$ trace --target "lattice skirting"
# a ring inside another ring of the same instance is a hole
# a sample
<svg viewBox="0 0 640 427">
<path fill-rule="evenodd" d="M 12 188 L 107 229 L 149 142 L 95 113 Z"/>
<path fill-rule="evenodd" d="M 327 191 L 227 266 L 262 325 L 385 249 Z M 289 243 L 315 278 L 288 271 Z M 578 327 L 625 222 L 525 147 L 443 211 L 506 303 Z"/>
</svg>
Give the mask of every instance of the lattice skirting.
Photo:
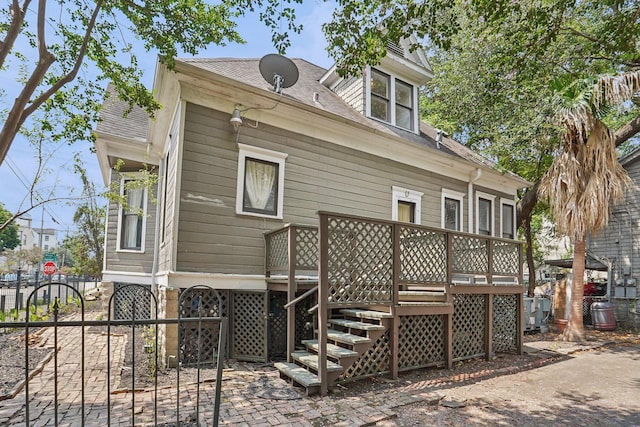
<svg viewBox="0 0 640 427">
<path fill-rule="evenodd" d="M 152 313 L 155 313 L 156 308 L 154 302 L 150 285 L 135 285 L 120 283 L 114 283 L 113 310 L 113 316 L 114 320 L 130 320 L 134 318 L 137 320 L 146 320 L 152 318 Z"/>
<path fill-rule="evenodd" d="M 231 340 L 231 357 L 241 360 L 256 361 L 267 361 L 267 344 L 267 323 L 264 315 L 268 312 L 267 292 L 234 291 L 231 295 L 232 299 Z"/>
<path fill-rule="evenodd" d="M 349 381 L 354 379 L 388 373 L 391 371 L 390 364 L 390 346 L 389 331 L 386 331 L 381 337 L 344 372 L 340 379 L 342 381 Z"/>
<path fill-rule="evenodd" d="M 398 345 L 398 370 L 402 371 L 444 364 L 446 360 L 445 349 L 444 315 L 425 315 L 423 316 L 404 316 L 400 318 Z"/>
<path fill-rule="evenodd" d="M 511 295 L 495 295 L 493 302 L 493 329 L 492 346 L 494 352 L 513 352 L 517 351 L 517 339 L 518 333 L 517 329 L 518 307 L 518 298 L 523 298 L 519 295 L 513 294 Z"/>
<path fill-rule="evenodd" d="M 484 345 L 486 302 L 487 295 L 454 294 L 454 302 L 453 325 L 453 360 L 455 361 L 484 356 L 485 352 Z"/>
<path fill-rule="evenodd" d="M 218 348 L 219 324 L 204 321 L 199 325 L 195 322 L 180 322 L 179 327 L 179 348 L 180 361 L 187 366 L 198 362 L 198 356 L 201 363 L 214 363 L 217 356 Z M 229 312 L 229 299 L 228 292 L 201 288 L 181 290 L 179 313 L 180 318 L 217 317 L 227 317 Z"/>
</svg>

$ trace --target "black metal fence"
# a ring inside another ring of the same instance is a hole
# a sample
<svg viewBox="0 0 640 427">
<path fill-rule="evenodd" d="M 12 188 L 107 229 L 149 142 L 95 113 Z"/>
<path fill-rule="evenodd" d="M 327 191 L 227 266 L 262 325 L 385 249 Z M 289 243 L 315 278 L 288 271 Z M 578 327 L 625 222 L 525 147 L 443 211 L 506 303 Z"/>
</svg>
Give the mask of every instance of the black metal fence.
<svg viewBox="0 0 640 427">
<path fill-rule="evenodd" d="M 186 289 L 179 296 L 179 305 L 190 299 L 189 303 L 195 308 L 190 317 L 158 318 L 158 300 L 149 287 L 131 284 L 115 289 L 106 306 L 102 300 L 91 301 L 71 285 L 63 283 L 52 283 L 34 288 L 26 299 L 26 311 L 38 310 L 38 294 L 44 287 L 56 287 L 56 295 L 50 305 L 50 313 L 35 319 L 29 316 L 10 322 L 0 322 L 0 333 L 20 332 L 24 343 L 24 388 L 14 396 L 9 396 L 13 404 L 0 405 L 0 418 L 8 425 L 42 425 L 47 420 L 46 425 L 218 425 L 224 349 L 228 318 L 207 316 L 212 312 L 202 306 L 201 286 Z M 189 375 L 196 380 L 185 384 L 180 378 L 186 371 L 180 363 L 173 369 L 165 368 L 161 357 L 159 325 L 187 325 L 195 334 L 194 339 L 198 342 L 214 328 L 218 334 L 216 356 L 213 364 L 210 356 L 199 351 L 193 355 Z M 40 337 L 46 335 L 52 346 L 52 359 L 45 364 L 43 375 L 38 376 L 29 370 L 30 351 L 36 330 Z M 129 310 L 119 310 L 120 318 L 113 318 L 116 302 L 122 300 L 120 292 L 147 301 L 151 301 L 149 309 L 138 310 L 138 303 L 129 304 Z M 215 378 L 206 382 L 202 381 L 201 372 L 204 365 Z M 175 381 L 171 384 L 158 387 L 160 377 Z M 67 290 L 71 296 L 66 305 L 62 305 L 60 295 L 66 295 Z M 15 403 L 23 398 L 21 406 Z"/>
</svg>

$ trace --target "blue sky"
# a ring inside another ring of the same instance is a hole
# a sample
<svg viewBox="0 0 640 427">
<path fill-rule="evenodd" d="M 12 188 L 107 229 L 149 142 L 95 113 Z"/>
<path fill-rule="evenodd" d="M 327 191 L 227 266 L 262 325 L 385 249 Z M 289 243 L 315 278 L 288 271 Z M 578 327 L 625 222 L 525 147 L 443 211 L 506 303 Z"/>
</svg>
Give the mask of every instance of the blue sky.
<svg viewBox="0 0 640 427">
<path fill-rule="evenodd" d="M 77 142 L 72 145 L 62 144 L 57 146 L 47 165 L 48 171 L 44 178 L 42 186 L 45 192 L 54 187 L 58 196 L 75 195 L 81 192 L 81 181 L 73 172 L 73 155 L 78 152 L 83 159 L 90 178 L 100 191 L 104 188 L 96 157 L 90 152 L 91 144 L 87 142 Z M 35 152 L 23 138 L 18 138 L 14 142 L 4 162 L 0 167 L 0 202 L 12 212 L 29 206 L 25 198 L 29 193 L 28 188 L 36 172 Z M 285 55 L 291 58 L 303 58 L 317 65 L 329 68 L 333 63 L 326 53 L 326 41 L 320 26 L 330 19 L 333 8 L 332 4 L 321 0 L 315 0 L 304 3 L 297 12 L 297 21 L 305 26 L 301 34 L 292 36 L 292 43 Z M 266 54 L 275 52 L 271 42 L 271 35 L 255 14 L 249 14 L 239 22 L 239 32 L 247 43 L 243 45 L 233 44 L 224 47 L 213 46 L 201 52 L 197 57 L 219 57 L 260 58 Z M 67 203 L 60 202 L 47 205 L 44 210 L 38 208 L 30 212 L 34 227 L 40 227 L 41 222 L 45 228 L 59 229 L 58 238 L 64 238 L 65 231 L 74 229 L 73 216 L 75 208 Z M 141 46 L 135 52 L 144 71 L 144 82 L 149 88 L 153 83 L 157 52 L 145 52 Z"/>
</svg>

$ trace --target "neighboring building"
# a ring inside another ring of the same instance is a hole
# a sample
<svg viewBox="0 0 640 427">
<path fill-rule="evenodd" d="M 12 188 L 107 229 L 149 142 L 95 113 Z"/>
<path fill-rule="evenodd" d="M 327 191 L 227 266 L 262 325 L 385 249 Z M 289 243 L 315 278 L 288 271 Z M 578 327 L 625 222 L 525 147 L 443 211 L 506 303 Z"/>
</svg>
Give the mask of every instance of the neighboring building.
<svg viewBox="0 0 640 427">
<path fill-rule="evenodd" d="M 629 313 L 640 313 L 640 307 L 637 303 L 638 293 L 637 289 L 640 283 L 640 254 L 638 250 L 640 243 L 640 149 L 637 149 L 620 159 L 620 163 L 630 176 L 634 184 L 633 188 L 627 192 L 624 202 L 614 206 L 609 221 L 608 227 L 593 234 L 588 241 L 588 252 L 598 257 L 604 264 L 609 266 L 610 274 L 610 289 L 611 295 L 618 306 L 618 319 L 633 321 L 640 326 L 640 322 L 637 315 L 630 315 Z"/>
<path fill-rule="evenodd" d="M 117 181 L 130 206 L 138 209 L 125 210 L 112 202 L 108 209 L 103 280 L 117 288 L 132 283 L 153 287 L 159 296 L 161 311 L 169 311 L 169 294 L 193 285 L 206 285 L 221 291 L 234 329 L 229 345 L 232 356 L 258 361 L 273 356 L 262 352 L 274 336 L 262 331 L 263 307 L 282 304 L 273 297 L 289 299 L 310 287 L 302 279 L 317 283 L 318 241 L 319 211 L 380 221 L 392 228 L 401 223 L 416 223 L 415 246 L 430 233 L 423 225 L 446 237 L 449 230 L 474 234 L 460 236 L 470 257 L 494 244 L 505 246 L 480 257 L 497 263 L 503 255 L 509 256 L 508 267 L 476 269 L 463 264 L 444 269 L 447 283 L 452 283 L 451 271 L 467 273 L 463 283 L 493 283 L 501 270 L 507 281 L 502 291 L 510 294 L 510 310 L 521 301 L 519 243 L 494 238 L 515 239 L 515 194 L 529 183 L 512 174 L 497 170 L 492 163 L 419 120 L 418 88 L 433 75 L 423 55 L 398 44 L 378 67 L 365 67 L 362 77 L 340 78 L 334 68 L 326 70 L 299 58 L 292 61 L 299 75 L 295 84 L 285 80 L 283 91 L 262 76 L 259 59 L 177 59 L 175 72 L 158 65 L 153 90 L 163 107 L 152 122 L 137 108 L 123 118 L 126 106 L 112 98 L 106 99 L 97 133 L 96 149 L 105 184 Z M 284 228 L 291 232 L 290 223 L 308 226 L 312 236 L 305 242 L 314 254 L 294 286 L 275 279 L 274 252 L 273 231 Z M 150 188 L 126 186 L 146 164 L 158 171 L 158 187 Z M 430 263 L 452 262 L 441 249 Z M 348 233 L 352 245 L 364 246 L 356 230 Z M 439 307 L 438 315 L 450 316 L 451 304 Z M 125 160 L 119 175 L 113 171 L 118 159 Z M 423 253 L 412 247 L 414 252 L 418 264 Z M 369 278 L 381 265 L 370 266 Z M 352 271 L 349 281 L 363 278 Z M 522 321 L 514 313 L 513 324 Z M 278 64 L 285 59 L 270 58 Z"/>
</svg>

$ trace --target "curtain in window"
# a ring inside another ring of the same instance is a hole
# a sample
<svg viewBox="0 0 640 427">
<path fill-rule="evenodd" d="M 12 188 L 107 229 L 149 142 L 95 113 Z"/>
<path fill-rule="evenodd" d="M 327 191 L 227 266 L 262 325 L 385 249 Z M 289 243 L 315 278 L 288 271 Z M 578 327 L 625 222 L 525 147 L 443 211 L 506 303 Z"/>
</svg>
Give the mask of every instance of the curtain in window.
<svg viewBox="0 0 640 427">
<path fill-rule="evenodd" d="M 139 248 L 138 223 L 141 218 L 138 211 L 142 209 L 143 193 L 143 188 L 127 189 L 127 204 L 131 207 L 125 214 L 124 222 L 123 247 L 126 248 Z"/>
<path fill-rule="evenodd" d="M 272 194 L 274 190 L 277 176 L 277 170 L 275 165 L 271 163 L 261 162 L 254 161 L 247 159 L 245 167 L 245 191 L 249 199 L 250 205 L 247 207 L 263 210 L 268 209 L 267 205 L 272 198 Z"/>
</svg>

